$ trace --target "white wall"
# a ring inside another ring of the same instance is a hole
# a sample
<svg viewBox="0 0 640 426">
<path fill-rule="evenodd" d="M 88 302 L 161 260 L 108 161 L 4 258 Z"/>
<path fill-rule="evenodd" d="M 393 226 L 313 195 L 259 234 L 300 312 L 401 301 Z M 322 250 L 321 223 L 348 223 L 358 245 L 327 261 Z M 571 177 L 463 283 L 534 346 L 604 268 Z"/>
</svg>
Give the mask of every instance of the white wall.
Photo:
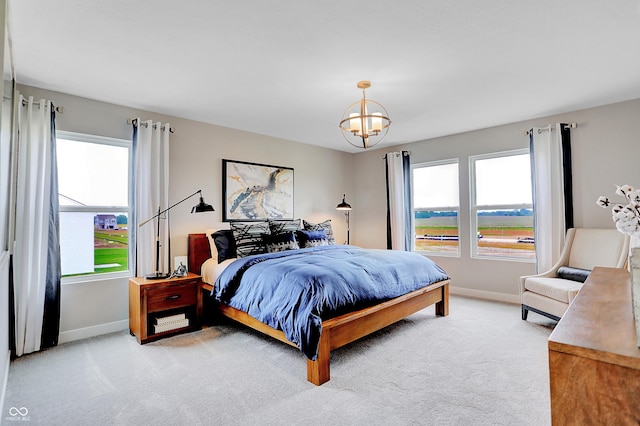
<svg viewBox="0 0 640 426">
<path fill-rule="evenodd" d="M 353 240 L 359 245 L 367 247 L 386 247 L 384 175 L 383 153 L 395 150 L 410 150 L 412 163 L 455 158 L 460 160 L 461 204 L 460 226 L 461 230 L 461 254 L 460 258 L 432 256 L 453 277 L 452 284 L 460 292 L 482 296 L 482 291 L 488 296 L 505 300 L 518 301 L 518 276 L 534 272 L 534 264 L 525 262 L 470 259 L 470 252 L 468 207 L 469 203 L 468 156 L 529 147 L 525 131 L 533 127 L 559 122 L 577 122 L 578 128 L 571 130 L 572 146 L 574 209 L 575 226 L 613 228 L 610 213 L 594 204 L 599 195 L 615 196 L 615 184 L 628 184 L 640 188 L 640 99 L 632 101 L 470 132 L 356 154 L 354 162 L 356 193 L 352 200 L 353 208 L 351 226 Z"/>
<path fill-rule="evenodd" d="M 201 188 L 206 202 L 213 205 L 216 211 L 212 213 L 190 214 L 191 207 L 199 201 L 196 197 L 171 210 L 172 256 L 187 255 L 187 234 L 201 232 L 209 228 L 229 226 L 221 222 L 222 198 L 222 159 L 229 159 L 290 167 L 294 168 L 294 211 L 296 217 L 318 222 L 330 218 L 338 235 L 346 234 L 345 218 L 334 209 L 344 193 L 353 193 L 351 174 L 353 155 L 342 152 L 212 125 L 138 110 L 27 86 L 19 86 L 19 90 L 26 96 L 51 99 L 56 106 L 64 106 L 64 114 L 57 115 L 56 124 L 58 130 L 125 139 L 131 139 L 132 127 L 126 123 L 127 118 L 151 119 L 170 123 L 176 132 L 170 136 L 170 200 L 174 203 Z M 61 342 L 128 328 L 128 279 L 113 279 L 100 281 L 63 284 L 61 292 Z"/>
<path fill-rule="evenodd" d="M 315 222 L 331 217 L 337 235 L 346 235 L 344 216 L 334 210 L 343 192 L 354 208 L 351 213 L 351 243 L 365 247 L 386 248 L 386 211 L 383 155 L 386 151 L 405 149 L 412 151 L 412 163 L 459 157 L 461 166 L 465 166 L 470 155 L 528 147 L 525 131 L 532 127 L 557 122 L 577 122 L 579 127 L 572 131 L 575 219 L 576 226 L 613 227 L 609 212 L 596 207 L 595 200 L 601 194 L 613 195 L 614 183 L 640 186 L 640 173 L 635 163 L 640 156 L 640 147 L 637 136 L 640 132 L 640 100 L 522 122 L 388 148 L 350 154 L 236 130 L 95 101 L 74 96 L 24 86 L 19 89 L 27 95 L 52 99 L 56 105 L 65 106 L 65 113 L 56 119 L 59 130 L 130 139 L 132 130 L 125 119 L 138 116 L 171 123 L 175 130 L 171 140 L 171 161 L 170 198 L 177 201 L 201 188 L 206 201 L 216 207 L 216 212 L 191 215 L 189 202 L 172 210 L 172 256 L 186 255 L 187 234 L 225 225 L 221 223 L 221 162 L 223 158 L 293 167 L 295 171 L 295 215 Z M 62 285 L 61 342 L 129 327 L 127 279 Z M 467 168 L 461 167 L 461 258 L 433 257 L 453 277 L 453 285 L 458 292 L 510 301 L 518 301 L 517 277 L 534 272 L 534 264 L 523 262 L 470 259 L 468 206 L 469 198 Z"/>
</svg>

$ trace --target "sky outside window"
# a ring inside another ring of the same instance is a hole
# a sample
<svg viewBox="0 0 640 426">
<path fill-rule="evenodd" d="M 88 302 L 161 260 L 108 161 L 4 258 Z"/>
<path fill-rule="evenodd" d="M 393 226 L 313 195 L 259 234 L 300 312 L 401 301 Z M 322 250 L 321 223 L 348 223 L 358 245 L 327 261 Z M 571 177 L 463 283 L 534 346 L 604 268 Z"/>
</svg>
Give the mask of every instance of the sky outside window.
<svg viewBox="0 0 640 426">
<path fill-rule="evenodd" d="M 475 161 L 476 184 L 476 205 L 482 206 L 493 205 L 504 205 L 531 204 L 532 197 L 530 163 L 530 158 L 528 154 L 516 155 L 479 160 Z"/>
<path fill-rule="evenodd" d="M 458 163 L 447 164 L 417 168 L 413 169 L 414 187 L 413 200 L 415 209 L 438 207 L 457 207 L 459 203 Z"/>
<path fill-rule="evenodd" d="M 60 205 L 116 206 L 128 206 L 128 149 L 123 147 L 61 139 L 57 139 L 59 193 L 61 194 Z"/>
</svg>

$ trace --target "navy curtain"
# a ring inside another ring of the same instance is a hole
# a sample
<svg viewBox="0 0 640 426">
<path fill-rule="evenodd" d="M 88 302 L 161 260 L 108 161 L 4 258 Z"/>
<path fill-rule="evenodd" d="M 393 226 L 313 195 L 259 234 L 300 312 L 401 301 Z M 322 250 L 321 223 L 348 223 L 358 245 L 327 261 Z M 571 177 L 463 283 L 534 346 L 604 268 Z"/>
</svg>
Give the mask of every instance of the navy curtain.
<svg viewBox="0 0 640 426">
<path fill-rule="evenodd" d="M 385 169 L 387 201 L 387 249 L 393 249 L 393 232 L 398 229 L 397 224 L 392 224 L 392 209 L 400 213 L 400 217 L 395 220 L 403 223 L 402 232 L 403 247 L 398 248 L 408 251 L 412 251 L 413 246 L 412 242 L 413 234 L 411 200 L 411 177 L 410 154 L 409 150 L 400 152 L 390 152 L 385 155 Z M 393 157 L 401 160 L 401 170 L 397 173 L 391 173 L 389 164 Z M 401 188 L 400 194 L 393 194 L 392 187 L 398 187 L 399 184 Z"/>
<path fill-rule="evenodd" d="M 51 138 L 49 146 L 52 162 L 51 170 L 50 203 L 47 267 L 44 308 L 43 319 L 41 349 L 58 345 L 60 318 L 60 293 L 61 271 L 60 254 L 59 231 L 59 214 L 58 181 L 56 147 L 55 109 L 52 105 L 51 118 Z"/>
<path fill-rule="evenodd" d="M 572 176 L 571 144 L 570 126 L 566 123 L 561 123 L 561 144 L 563 163 L 563 181 L 565 205 L 565 223 L 566 229 L 574 228 L 573 205 Z"/>
</svg>

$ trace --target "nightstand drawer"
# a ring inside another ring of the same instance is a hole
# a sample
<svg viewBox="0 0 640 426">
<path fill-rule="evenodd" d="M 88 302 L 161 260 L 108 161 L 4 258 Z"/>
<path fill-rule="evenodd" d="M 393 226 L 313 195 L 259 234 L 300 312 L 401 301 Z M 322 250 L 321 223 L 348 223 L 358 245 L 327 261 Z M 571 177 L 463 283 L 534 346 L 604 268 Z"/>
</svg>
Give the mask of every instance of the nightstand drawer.
<svg viewBox="0 0 640 426">
<path fill-rule="evenodd" d="M 147 290 L 147 313 L 163 310 L 165 310 L 197 304 L 198 281 L 184 282 L 176 285 L 158 288 L 152 288 Z"/>
</svg>

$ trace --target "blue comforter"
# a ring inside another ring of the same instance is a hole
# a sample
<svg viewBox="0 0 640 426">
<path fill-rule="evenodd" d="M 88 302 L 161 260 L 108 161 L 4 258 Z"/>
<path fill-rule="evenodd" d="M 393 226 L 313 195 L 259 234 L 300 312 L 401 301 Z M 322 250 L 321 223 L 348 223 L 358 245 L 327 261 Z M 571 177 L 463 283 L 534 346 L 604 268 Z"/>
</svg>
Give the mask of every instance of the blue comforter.
<svg viewBox="0 0 640 426">
<path fill-rule="evenodd" d="M 449 278 L 441 268 L 428 258 L 415 253 L 401 251 L 365 249 L 346 245 L 331 245 L 243 257 L 232 262 L 217 279 L 213 292 L 217 300 L 247 313 L 251 316 L 272 327 L 283 331 L 288 340 L 296 344 L 309 359 L 316 360 L 319 339 L 322 329 L 322 320 L 349 311 L 382 302 Z"/>
</svg>

